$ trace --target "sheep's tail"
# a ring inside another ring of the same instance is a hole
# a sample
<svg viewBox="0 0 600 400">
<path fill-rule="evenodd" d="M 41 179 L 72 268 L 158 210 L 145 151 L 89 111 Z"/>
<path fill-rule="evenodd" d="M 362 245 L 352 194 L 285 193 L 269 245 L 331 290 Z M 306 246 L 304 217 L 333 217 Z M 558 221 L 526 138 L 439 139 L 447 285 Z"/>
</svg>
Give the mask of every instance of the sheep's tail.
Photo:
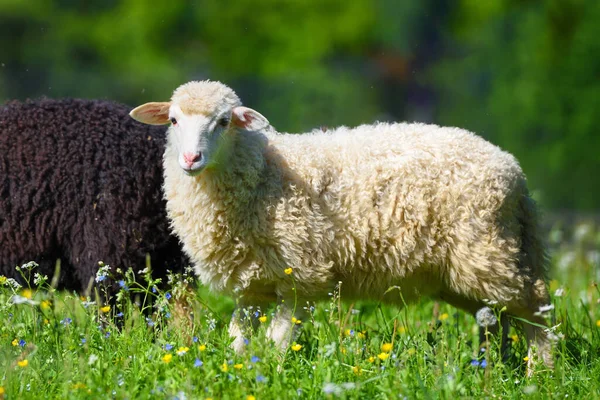
<svg viewBox="0 0 600 400">
<path fill-rule="evenodd" d="M 521 197 L 520 206 L 521 242 L 522 255 L 521 262 L 521 267 L 529 271 L 531 279 L 532 287 L 531 300 L 538 305 L 548 304 L 549 298 L 547 283 L 549 275 L 549 258 L 547 253 L 545 244 L 542 237 L 539 220 L 539 213 L 535 202 L 527 192 Z"/>
</svg>

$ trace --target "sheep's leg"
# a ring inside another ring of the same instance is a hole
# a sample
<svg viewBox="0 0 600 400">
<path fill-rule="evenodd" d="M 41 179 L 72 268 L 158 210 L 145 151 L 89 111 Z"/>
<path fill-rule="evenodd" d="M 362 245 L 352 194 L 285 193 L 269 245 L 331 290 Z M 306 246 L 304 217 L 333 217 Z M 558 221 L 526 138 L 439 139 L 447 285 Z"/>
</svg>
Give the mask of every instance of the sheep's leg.
<svg viewBox="0 0 600 400">
<path fill-rule="evenodd" d="M 295 340 L 298 335 L 300 323 L 296 323 L 302 320 L 304 313 L 302 307 L 294 307 L 294 300 L 283 301 L 279 303 L 274 317 L 266 333 L 267 337 L 272 340 L 281 350 L 285 350 L 289 345 L 291 341 Z"/>
<path fill-rule="evenodd" d="M 552 356 L 552 341 L 547 331 L 546 324 L 542 316 L 536 315 L 530 310 L 512 310 L 514 314 L 530 322 L 522 322 L 522 326 L 527 339 L 528 346 L 527 375 L 529 377 L 533 376 L 535 359 L 539 357 L 548 368 L 552 369 L 554 364 Z"/>
<path fill-rule="evenodd" d="M 261 307 L 264 311 L 265 303 L 258 306 L 251 305 L 247 302 L 243 302 L 238 299 L 238 301 L 230 322 L 229 329 L 229 335 L 234 339 L 231 345 L 234 350 L 238 353 L 242 353 L 244 350 L 249 339 L 259 322 L 257 318 L 261 315 L 257 312 Z"/>
</svg>

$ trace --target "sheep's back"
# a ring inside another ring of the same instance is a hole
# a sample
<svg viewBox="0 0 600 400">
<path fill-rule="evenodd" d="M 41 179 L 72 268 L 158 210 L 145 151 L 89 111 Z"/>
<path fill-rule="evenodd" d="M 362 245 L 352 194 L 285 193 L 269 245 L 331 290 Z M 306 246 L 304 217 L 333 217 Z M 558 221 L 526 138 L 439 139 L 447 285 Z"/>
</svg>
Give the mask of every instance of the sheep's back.
<svg viewBox="0 0 600 400">
<path fill-rule="evenodd" d="M 445 266 L 451 259 L 457 243 L 472 243 L 483 237 L 511 244 L 502 250 L 516 251 L 518 228 L 514 211 L 520 198 L 527 193 L 523 173 L 514 157 L 476 135 L 460 129 L 418 124 L 375 124 L 350 129 L 344 127 L 325 132 L 318 131 L 302 135 L 271 135 L 270 142 L 293 173 L 288 178 L 297 180 L 292 187 L 304 186 L 306 194 L 332 224 L 328 241 L 310 239 L 315 246 L 306 253 L 321 255 L 321 265 L 332 262 L 333 268 L 343 275 L 344 281 L 363 287 L 391 284 L 399 277 L 408 278 L 432 266 Z M 504 221 L 504 214 L 513 219 Z M 506 235 L 505 229 L 515 230 Z M 314 221 L 322 221 L 316 215 Z"/>
</svg>

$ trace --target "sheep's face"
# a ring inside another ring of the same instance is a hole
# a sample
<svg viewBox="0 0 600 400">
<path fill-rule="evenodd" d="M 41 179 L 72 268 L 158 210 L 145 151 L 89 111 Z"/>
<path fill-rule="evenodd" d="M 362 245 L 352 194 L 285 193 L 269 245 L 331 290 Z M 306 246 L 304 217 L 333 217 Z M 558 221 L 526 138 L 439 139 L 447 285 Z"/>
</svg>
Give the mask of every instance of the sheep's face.
<svg viewBox="0 0 600 400">
<path fill-rule="evenodd" d="M 188 175 L 197 175 L 208 167 L 218 167 L 226 163 L 229 147 L 234 143 L 232 139 L 238 130 L 259 130 L 270 124 L 260 113 L 242 106 L 238 97 L 230 88 L 218 82 L 204 81 L 202 82 L 191 82 L 181 86 L 175 91 L 170 103 L 148 103 L 134 109 L 130 114 L 134 119 L 147 124 L 171 124 L 169 131 L 169 143 L 177 155 L 178 164 Z"/>
</svg>

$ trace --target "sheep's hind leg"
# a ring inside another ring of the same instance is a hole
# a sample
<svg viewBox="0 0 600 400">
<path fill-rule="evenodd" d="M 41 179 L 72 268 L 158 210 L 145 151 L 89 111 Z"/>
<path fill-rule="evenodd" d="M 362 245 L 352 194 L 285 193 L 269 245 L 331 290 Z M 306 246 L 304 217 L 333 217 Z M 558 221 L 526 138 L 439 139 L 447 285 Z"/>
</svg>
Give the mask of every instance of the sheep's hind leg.
<svg viewBox="0 0 600 400">
<path fill-rule="evenodd" d="M 264 312 L 266 304 L 252 305 L 246 302 L 239 301 L 233 313 L 228 332 L 230 336 L 234 339 L 231 346 L 237 353 L 241 353 L 244 351 L 250 337 L 258 324 L 261 313 L 256 311 L 260 310 Z"/>
<path fill-rule="evenodd" d="M 270 324 L 266 334 L 269 339 L 273 340 L 277 347 L 284 351 L 289 346 L 290 342 L 296 339 L 299 333 L 299 328 L 304 312 L 302 308 L 298 307 L 294 310 L 293 300 L 290 301 L 280 300 L 274 317 Z"/>
<path fill-rule="evenodd" d="M 528 345 L 527 364 L 527 376 L 532 377 L 534 370 L 535 357 L 539 357 L 548 368 L 552 369 L 554 364 L 552 354 L 552 340 L 548 332 L 546 323 L 543 317 L 539 315 L 535 315 L 535 311 L 524 309 L 518 309 L 516 310 L 511 310 L 511 313 L 527 321 L 522 321 L 521 323 L 526 336 Z"/>
</svg>

